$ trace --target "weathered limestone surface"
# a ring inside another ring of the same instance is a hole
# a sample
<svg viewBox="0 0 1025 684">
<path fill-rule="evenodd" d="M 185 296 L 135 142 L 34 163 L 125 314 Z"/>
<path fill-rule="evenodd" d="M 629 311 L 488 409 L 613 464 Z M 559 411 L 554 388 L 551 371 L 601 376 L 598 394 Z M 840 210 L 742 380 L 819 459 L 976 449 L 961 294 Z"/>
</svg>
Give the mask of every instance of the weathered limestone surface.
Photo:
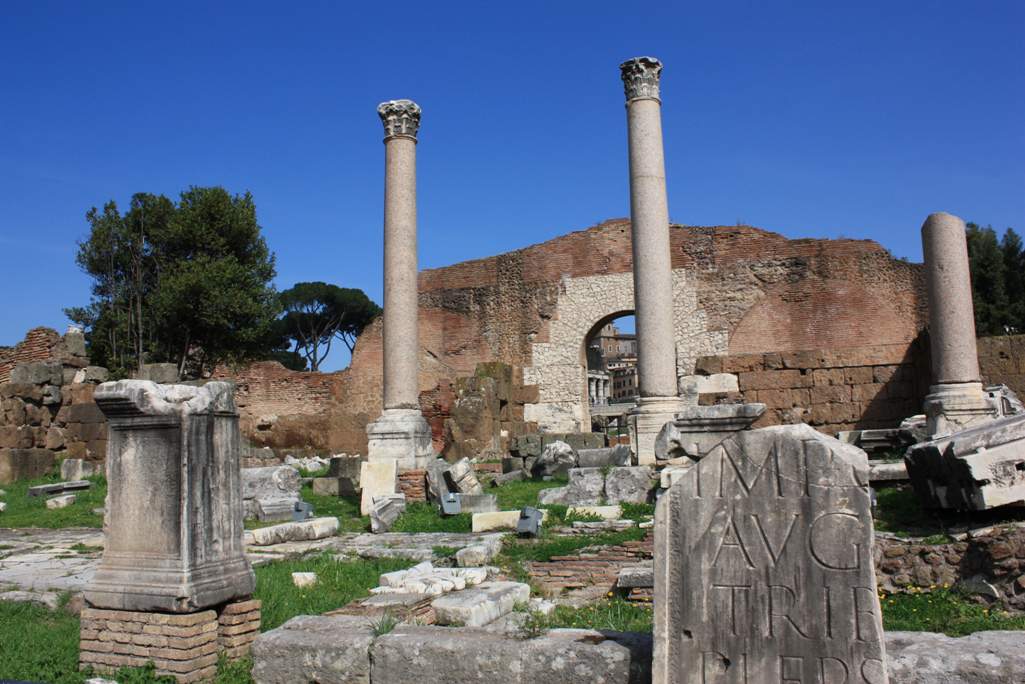
<svg viewBox="0 0 1025 684">
<path fill-rule="evenodd" d="M 723 404 L 708 406 L 693 406 L 685 407 L 663 426 L 657 436 L 654 449 L 657 460 L 687 459 L 689 461 L 697 461 L 734 432 L 749 428 L 765 411 L 765 405 L 760 403 L 748 404 Z"/>
<path fill-rule="evenodd" d="M 616 445 L 618 446 L 593 449 L 577 449 L 577 466 L 583 468 L 592 467 L 619 466 L 629 466 L 631 461 L 631 452 L 629 447 L 625 445 Z"/>
<path fill-rule="evenodd" d="M 539 457 L 534 464 L 532 474 L 536 477 L 546 477 L 564 473 L 577 464 L 577 453 L 570 445 L 562 441 L 553 441 L 545 445 Z"/>
<path fill-rule="evenodd" d="M 397 494 L 386 494 L 374 497 L 370 514 L 372 534 L 387 532 L 406 509 L 406 499 L 404 494 Z"/>
<path fill-rule="evenodd" d="M 12 448 L 8 449 L 0 449 L 0 484 L 8 484 L 17 480 L 37 478 L 43 476 L 53 467 L 55 460 L 54 453 L 48 449 L 34 448 Z"/>
<path fill-rule="evenodd" d="M 571 468 L 569 472 L 569 482 L 566 486 L 542 490 L 539 494 L 538 499 L 539 503 L 545 505 L 555 504 L 568 505 L 599 505 L 605 494 L 605 476 L 601 468 Z"/>
<path fill-rule="evenodd" d="M 1015 631 L 985 631 L 957 638 L 935 633 L 919 632 L 890 632 L 886 634 L 887 665 L 891 684 L 1002 684 L 1025 681 L 1025 651 L 1022 647 L 1022 633 Z"/>
<path fill-rule="evenodd" d="M 483 626 L 511 612 L 516 604 L 526 604 L 530 596 L 530 587 L 526 584 L 514 582 L 485 582 L 473 588 L 445 595 L 435 600 L 432 604 L 435 610 L 438 623 L 444 625 L 456 624 L 461 626 L 474 627 Z"/>
<path fill-rule="evenodd" d="M 252 674 L 256 684 L 291 684 L 314 681 L 323 684 L 370 684 L 370 661 L 369 650 L 374 641 L 373 627 L 370 620 L 363 617 L 336 615 L 331 617 L 317 616 L 301 616 L 291 619 L 279 628 L 263 634 L 253 644 L 252 651 L 254 664 Z"/>
<path fill-rule="evenodd" d="M 981 510 L 1025 501 L 1025 414 L 993 420 L 937 439 L 913 445 L 905 456 L 907 472 L 918 495 L 927 506 L 962 510 Z"/>
<path fill-rule="evenodd" d="M 817 680 L 825 671 L 830 681 L 886 682 L 881 621 L 872 556 L 873 536 L 865 452 L 827 437 L 802 424 L 735 433 L 682 475 L 660 500 L 656 514 L 655 578 L 656 594 L 654 681 L 660 684 L 712 681 L 744 681 L 754 684 Z"/>
<path fill-rule="evenodd" d="M 649 466 L 611 468 L 605 477 L 605 498 L 608 504 L 631 503 L 651 503 L 654 499 L 656 483 L 654 470 Z"/>
<path fill-rule="evenodd" d="M 303 541 L 321 539 L 335 535 L 339 528 L 339 522 L 337 517 L 321 517 L 306 521 L 285 523 L 252 530 L 246 533 L 246 537 L 252 545 L 263 546 L 295 541 Z"/>
<path fill-rule="evenodd" d="M 102 561 L 84 596 L 93 607 L 139 611 L 190 612 L 251 595 L 256 580 L 244 553 L 238 419 L 231 383 L 212 382 L 203 386 L 165 385 L 136 380 L 105 383 L 96 388 L 94 399 L 108 419 L 109 435 L 107 461 L 106 540 Z"/>
<path fill-rule="evenodd" d="M 298 471 L 294 467 L 287 465 L 261 467 L 241 469 L 244 515 L 245 519 L 273 520 L 290 519 L 294 504 L 299 501 L 301 484 Z M 267 515 L 271 510 L 284 512 L 276 515 Z"/>
<path fill-rule="evenodd" d="M 361 467 L 360 481 L 361 485 L 361 515 L 369 515 L 373 507 L 373 501 L 375 497 L 396 493 L 397 485 L 397 462 L 392 459 L 385 459 L 375 462 L 364 462 Z"/>
</svg>

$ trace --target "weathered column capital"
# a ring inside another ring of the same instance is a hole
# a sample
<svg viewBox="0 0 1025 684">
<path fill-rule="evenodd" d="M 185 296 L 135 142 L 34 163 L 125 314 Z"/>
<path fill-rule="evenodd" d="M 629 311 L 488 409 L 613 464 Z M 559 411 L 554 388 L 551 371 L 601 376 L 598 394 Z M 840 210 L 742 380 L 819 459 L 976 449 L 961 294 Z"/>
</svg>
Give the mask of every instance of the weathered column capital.
<svg viewBox="0 0 1025 684">
<path fill-rule="evenodd" d="M 627 102 L 640 99 L 653 99 L 660 102 L 659 80 L 663 65 L 656 57 L 641 56 L 625 61 L 620 66 L 622 79 L 625 89 L 625 94 Z"/>
<path fill-rule="evenodd" d="M 381 103 L 377 110 L 385 129 L 385 141 L 397 137 L 411 138 L 415 143 L 421 117 L 421 109 L 414 101 L 403 99 Z"/>
</svg>

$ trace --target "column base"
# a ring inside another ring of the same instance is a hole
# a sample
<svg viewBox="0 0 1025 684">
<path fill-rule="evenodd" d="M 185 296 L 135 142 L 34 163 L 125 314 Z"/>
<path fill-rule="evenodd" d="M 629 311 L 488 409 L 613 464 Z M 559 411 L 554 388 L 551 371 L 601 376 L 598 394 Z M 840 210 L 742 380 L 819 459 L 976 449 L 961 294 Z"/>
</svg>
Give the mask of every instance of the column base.
<svg viewBox="0 0 1025 684">
<path fill-rule="evenodd" d="M 665 424 L 674 420 L 676 414 L 684 408 L 687 402 L 679 397 L 642 397 L 635 408 L 629 413 L 627 418 L 630 430 L 631 447 L 638 465 L 650 465 L 656 463 L 655 446 L 656 439 Z"/>
<path fill-rule="evenodd" d="M 991 421 L 1000 416 L 1000 411 L 983 389 L 982 382 L 939 384 L 930 387 L 930 394 L 926 396 L 923 407 L 927 420 L 927 430 L 931 438 L 956 432 Z"/>
<path fill-rule="evenodd" d="M 183 614 L 84 608 L 81 615 L 79 664 L 81 669 L 90 668 L 100 673 L 112 673 L 123 667 L 144 667 L 151 661 L 155 666 L 157 676 L 172 676 L 180 684 L 215 680 L 219 652 L 232 661 L 248 655 L 252 643 L 259 634 L 262 607 L 257 599 L 225 604 L 219 608 Z"/>
<path fill-rule="evenodd" d="M 424 468 L 435 458 L 430 427 L 418 409 L 386 409 L 377 420 L 367 425 L 368 447 L 368 461 L 395 460 L 398 468 Z"/>
</svg>

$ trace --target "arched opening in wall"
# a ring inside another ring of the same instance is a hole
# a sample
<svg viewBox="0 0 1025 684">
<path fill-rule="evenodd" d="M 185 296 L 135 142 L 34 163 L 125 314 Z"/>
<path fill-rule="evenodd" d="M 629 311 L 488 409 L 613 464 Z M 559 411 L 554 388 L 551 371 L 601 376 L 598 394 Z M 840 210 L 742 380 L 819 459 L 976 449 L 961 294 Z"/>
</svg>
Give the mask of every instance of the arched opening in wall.
<svg viewBox="0 0 1025 684">
<path fill-rule="evenodd" d="M 625 416 L 635 404 L 638 396 L 637 351 L 634 311 L 617 311 L 605 317 L 594 324 L 585 337 L 581 350 L 582 384 L 581 396 L 583 403 L 585 420 L 582 427 L 590 426 L 591 431 L 602 432 L 608 436 L 610 444 L 628 443 L 629 438 Z"/>
</svg>

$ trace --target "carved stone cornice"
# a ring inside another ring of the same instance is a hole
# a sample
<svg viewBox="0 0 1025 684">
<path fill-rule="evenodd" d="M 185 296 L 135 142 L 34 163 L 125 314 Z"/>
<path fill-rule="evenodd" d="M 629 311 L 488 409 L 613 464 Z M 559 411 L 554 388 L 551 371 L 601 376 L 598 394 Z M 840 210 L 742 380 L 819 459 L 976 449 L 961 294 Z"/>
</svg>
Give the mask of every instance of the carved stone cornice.
<svg viewBox="0 0 1025 684">
<path fill-rule="evenodd" d="M 663 65 L 657 58 L 644 56 L 627 60 L 620 65 L 621 75 L 624 85 L 627 102 L 639 99 L 653 99 L 660 102 L 659 80 Z"/>
<path fill-rule="evenodd" d="M 403 99 L 381 103 L 378 107 L 378 113 L 385 128 L 385 141 L 394 137 L 405 137 L 416 141 L 421 117 L 421 109 L 414 101 Z"/>
</svg>

